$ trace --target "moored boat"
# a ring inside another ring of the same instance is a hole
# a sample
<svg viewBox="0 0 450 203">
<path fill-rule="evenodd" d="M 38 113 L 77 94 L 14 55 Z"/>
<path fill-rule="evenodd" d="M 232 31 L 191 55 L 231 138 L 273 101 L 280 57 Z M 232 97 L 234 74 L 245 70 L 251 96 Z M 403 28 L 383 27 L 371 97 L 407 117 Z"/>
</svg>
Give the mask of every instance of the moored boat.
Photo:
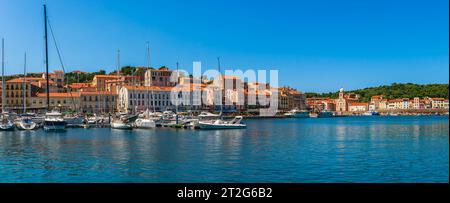
<svg viewBox="0 0 450 203">
<path fill-rule="evenodd" d="M 241 122 L 243 118 L 242 116 L 237 116 L 230 121 L 225 121 L 221 119 L 219 119 L 208 121 L 199 121 L 198 126 L 201 129 L 241 129 L 246 128 L 246 125 L 242 123 Z"/>
<path fill-rule="evenodd" d="M 62 114 L 58 111 L 56 110 L 54 110 L 45 114 L 44 124 L 43 126 L 45 131 L 56 131 L 65 130 L 66 128 L 66 122 L 63 118 Z"/>
<path fill-rule="evenodd" d="M 286 117 L 295 118 L 309 118 L 310 116 L 310 112 L 305 110 L 300 110 L 294 109 L 284 114 Z"/>
</svg>

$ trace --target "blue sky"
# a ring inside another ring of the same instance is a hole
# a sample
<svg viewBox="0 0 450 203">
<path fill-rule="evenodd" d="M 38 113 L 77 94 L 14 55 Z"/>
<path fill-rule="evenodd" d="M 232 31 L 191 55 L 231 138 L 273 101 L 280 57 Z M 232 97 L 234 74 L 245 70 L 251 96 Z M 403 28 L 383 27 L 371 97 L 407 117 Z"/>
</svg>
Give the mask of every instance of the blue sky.
<svg viewBox="0 0 450 203">
<path fill-rule="evenodd" d="M 204 68 L 216 68 L 216 57 L 220 55 L 223 68 L 245 69 L 279 69 L 279 85 L 290 85 L 302 91 L 313 91 L 320 92 L 335 91 L 341 87 L 353 89 L 399 82 L 430 83 L 448 83 L 449 79 L 449 4 L 447 0 L 418 1 L 350 0 L 337 1 L 331 0 L 306 1 L 232 0 L 163 0 L 159 1 L 123 0 L 47 0 L 50 20 L 55 32 L 67 70 L 95 71 L 101 69 L 114 70 L 116 62 L 116 50 L 120 48 L 122 65 L 145 65 L 145 42 L 149 40 L 151 47 L 151 65 L 157 67 L 164 65 L 173 67 L 178 60 L 182 69 L 191 70 L 193 61 L 201 61 Z M 22 72 L 24 51 L 28 56 L 29 72 L 44 71 L 43 56 L 42 0 L 0 0 L 0 36 L 6 39 L 7 74 Z M 52 43 L 50 49 L 50 69 L 61 69 Z"/>
</svg>

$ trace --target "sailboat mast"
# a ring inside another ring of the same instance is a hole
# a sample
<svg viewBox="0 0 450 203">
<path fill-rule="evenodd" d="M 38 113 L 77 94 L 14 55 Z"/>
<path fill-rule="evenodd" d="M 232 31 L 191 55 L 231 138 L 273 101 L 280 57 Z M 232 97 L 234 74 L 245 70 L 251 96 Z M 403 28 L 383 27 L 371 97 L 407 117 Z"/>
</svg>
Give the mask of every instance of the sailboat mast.
<svg viewBox="0 0 450 203">
<path fill-rule="evenodd" d="M 219 78 L 219 82 L 221 83 L 220 86 L 220 91 L 224 92 L 221 90 L 223 89 L 222 85 L 223 87 L 222 77 L 221 70 L 220 57 L 217 57 L 218 64 Z M 220 109 L 220 114 L 222 117 L 223 109 L 223 100 L 222 102 L 223 97 L 221 97 L 220 101 L 221 111 Z"/>
<path fill-rule="evenodd" d="M 4 83 L 5 85 L 4 76 L 4 38 L 2 38 L 2 96 L 1 94 L 2 98 L 2 113 L 4 112 L 5 106 L 4 108 L 5 92 L 5 87 Z"/>
<path fill-rule="evenodd" d="M 45 46 L 45 57 L 46 75 L 46 87 L 47 105 L 47 109 L 49 112 L 50 108 L 50 92 L 49 81 L 49 77 L 48 58 L 48 39 L 47 32 L 47 13 L 46 4 L 43 5 L 44 9 L 44 28 Z"/>
<path fill-rule="evenodd" d="M 23 112 L 25 115 L 26 111 L 26 100 L 27 90 L 26 79 L 27 81 L 26 76 L 27 58 L 27 55 L 25 51 L 24 58 L 24 72 L 23 89 Z"/>
<path fill-rule="evenodd" d="M 147 64 L 149 71 L 151 67 L 150 58 L 150 46 L 148 40 L 147 42 Z M 153 108 L 153 112 L 156 112 L 156 110 L 154 98 L 154 93 L 152 88 L 151 93 L 151 103 Z M 151 81 L 152 81 L 151 78 L 152 77 L 150 74 L 148 82 L 149 80 L 148 86 L 150 87 L 152 86 Z"/>
</svg>

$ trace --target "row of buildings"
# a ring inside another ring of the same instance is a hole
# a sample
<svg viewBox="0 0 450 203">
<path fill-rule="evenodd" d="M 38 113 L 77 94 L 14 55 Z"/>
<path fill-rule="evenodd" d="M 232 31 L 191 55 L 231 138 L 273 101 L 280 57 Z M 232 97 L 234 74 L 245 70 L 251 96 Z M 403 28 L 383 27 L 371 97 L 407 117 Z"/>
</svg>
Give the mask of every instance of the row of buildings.
<svg viewBox="0 0 450 203">
<path fill-rule="evenodd" d="M 417 97 L 413 98 L 388 99 L 383 95 L 378 95 L 372 96 L 370 102 L 359 102 L 360 96 L 356 94 L 352 93 L 345 93 L 342 88 L 339 92 L 339 96 L 337 99 L 325 98 L 308 98 L 306 102 L 309 108 L 315 111 L 325 111 L 348 112 L 355 112 L 378 111 L 400 110 L 421 109 L 449 109 L 449 100 L 442 98 L 432 98 L 428 97 L 422 98 Z"/>
<path fill-rule="evenodd" d="M 261 108 L 265 108 L 269 106 L 267 102 L 277 92 L 277 104 L 279 110 L 306 109 L 306 98 L 304 94 L 292 88 L 287 87 L 273 88 L 269 84 L 246 82 L 235 76 L 222 76 L 220 81 L 211 81 L 198 79 L 175 73 L 176 82 L 170 77 L 174 77 L 174 71 L 165 67 L 158 69 L 145 69 L 141 75 L 126 76 L 119 73 L 114 75 L 95 75 L 91 81 L 86 83 L 73 83 L 65 86 L 64 72 L 59 71 L 49 74 L 50 108 L 58 107 L 65 111 L 70 110 L 81 113 L 133 112 L 142 111 L 147 109 L 159 111 L 172 110 L 176 108 L 180 110 L 202 110 L 217 111 L 221 109 L 225 112 L 257 111 Z M 37 112 L 47 110 L 47 94 L 46 75 L 42 73 L 42 77 L 22 77 L 14 78 L 5 82 L 4 89 L 0 89 L 4 93 L 1 99 L 1 103 L 7 111 L 23 112 L 24 107 L 29 111 Z M 173 90 L 180 91 L 179 95 L 172 95 Z M 179 98 L 177 104 L 173 102 L 174 96 Z M 225 84 L 232 84 L 231 88 L 225 89 Z M 76 70 L 75 74 L 84 74 Z"/>
</svg>

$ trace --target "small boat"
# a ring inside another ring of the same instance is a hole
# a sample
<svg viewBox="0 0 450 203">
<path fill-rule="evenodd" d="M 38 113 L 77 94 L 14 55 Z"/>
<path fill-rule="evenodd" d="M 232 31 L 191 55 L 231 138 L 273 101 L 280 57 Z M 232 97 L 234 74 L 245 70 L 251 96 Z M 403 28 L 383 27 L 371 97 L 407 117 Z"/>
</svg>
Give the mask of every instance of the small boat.
<svg viewBox="0 0 450 203">
<path fill-rule="evenodd" d="M 54 131 L 65 130 L 66 128 L 66 122 L 63 118 L 62 114 L 58 111 L 56 110 L 54 110 L 45 114 L 44 125 L 44 130 L 49 131 Z"/>
<path fill-rule="evenodd" d="M 365 112 L 361 115 L 366 116 L 379 116 L 380 114 L 378 112 L 374 111 L 369 111 Z"/>
<path fill-rule="evenodd" d="M 241 122 L 243 118 L 242 116 L 237 116 L 230 121 L 225 121 L 221 119 L 219 119 L 208 121 L 199 121 L 198 126 L 201 129 L 241 129 L 246 128 L 246 125 L 242 123 Z"/>
<path fill-rule="evenodd" d="M 111 127 L 112 129 L 116 129 L 131 130 L 132 129 L 132 125 L 130 123 L 123 121 L 120 119 L 113 119 L 111 122 Z"/>
<path fill-rule="evenodd" d="M 14 130 L 14 124 L 7 116 L 3 115 L 2 115 L 0 122 L 0 130 L 3 131 L 10 131 Z"/>
<path fill-rule="evenodd" d="M 202 120 L 207 120 L 216 119 L 220 117 L 220 115 L 219 114 L 215 114 L 208 112 L 201 112 L 198 116 L 199 119 Z"/>
<path fill-rule="evenodd" d="M 130 116 L 126 114 L 120 114 L 118 118 L 116 118 L 112 119 L 110 124 L 112 129 L 116 129 L 131 130 L 132 128 L 132 123 L 134 123 L 137 119 L 138 116 Z"/>
<path fill-rule="evenodd" d="M 320 118 L 327 118 L 332 117 L 334 116 L 333 112 L 329 111 L 322 111 L 320 112 L 319 112 L 317 117 Z"/>
<path fill-rule="evenodd" d="M 69 128 L 70 125 L 70 127 L 75 126 L 82 126 L 84 123 L 84 118 L 76 115 L 72 116 L 66 116 L 63 118 Z"/>
<path fill-rule="evenodd" d="M 38 128 L 39 126 L 35 123 L 31 117 L 27 116 L 21 116 L 16 122 L 16 127 L 20 130 L 33 130 Z"/>
<path fill-rule="evenodd" d="M 139 118 L 134 122 L 134 126 L 137 128 L 146 129 L 155 128 L 156 126 L 155 121 L 151 119 L 145 118 Z"/>
<path fill-rule="evenodd" d="M 310 116 L 310 112 L 305 110 L 300 110 L 294 109 L 284 114 L 286 117 L 295 118 L 309 118 Z"/>
</svg>

